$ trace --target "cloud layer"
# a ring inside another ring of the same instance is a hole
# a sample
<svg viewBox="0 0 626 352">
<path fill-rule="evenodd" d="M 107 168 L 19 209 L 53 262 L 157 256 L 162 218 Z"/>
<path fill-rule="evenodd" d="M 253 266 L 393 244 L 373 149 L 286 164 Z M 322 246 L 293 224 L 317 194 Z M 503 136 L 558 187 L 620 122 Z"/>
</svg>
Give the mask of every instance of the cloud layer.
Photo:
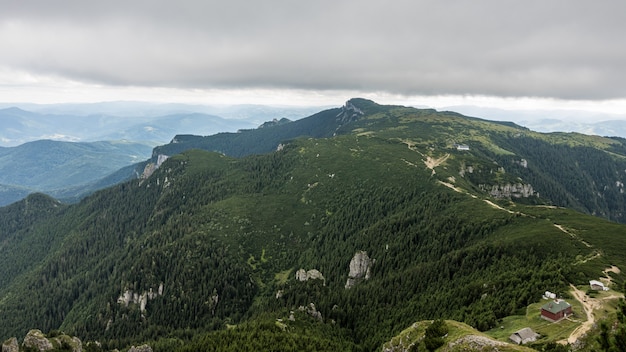
<svg viewBox="0 0 626 352">
<path fill-rule="evenodd" d="M 248 1 L 239 0 L 123 1 L 38 0 L 11 1 L 0 1 L 0 42 L 3 48 L 0 58 L 0 72 L 17 72 L 101 85 L 206 89 L 226 88 L 381 91 L 393 94 L 418 95 L 464 94 L 511 97 L 526 96 L 565 99 L 617 99 L 626 97 L 626 48 L 621 37 L 626 31 L 626 3 L 620 1 L 590 2 L 581 0 L 541 1 L 480 0 L 418 1 L 332 0 L 301 1 L 285 0 Z"/>
</svg>

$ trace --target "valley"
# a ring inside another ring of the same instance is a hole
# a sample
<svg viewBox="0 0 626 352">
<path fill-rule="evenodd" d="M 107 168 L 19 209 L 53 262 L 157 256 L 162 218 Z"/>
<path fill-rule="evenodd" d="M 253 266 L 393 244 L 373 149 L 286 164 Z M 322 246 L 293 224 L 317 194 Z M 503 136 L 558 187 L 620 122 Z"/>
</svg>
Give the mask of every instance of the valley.
<svg viewBox="0 0 626 352">
<path fill-rule="evenodd" d="M 426 332 L 433 321 L 444 321 L 449 331 L 440 350 L 530 350 L 507 342 L 511 333 L 530 325 L 543 337 L 530 346 L 548 352 L 558 340 L 588 351 L 599 348 L 588 327 L 598 321 L 617 321 L 626 264 L 626 199 L 621 185 L 626 181 L 626 140 L 571 134 L 541 134 L 510 123 L 490 122 L 449 112 L 380 105 L 366 99 L 351 99 L 342 107 L 325 110 L 302 119 L 249 130 L 205 136 L 177 135 L 170 143 L 156 147 L 142 169 L 152 172 L 127 177 L 70 205 L 38 193 L 0 209 L 0 339 L 24 336 L 32 329 L 61 331 L 86 341 L 99 341 L 101 352 L 147 343 L 156 351 L 265 350 L 360 351 L 426 349 Z M 558 293 L 573 303 L 574 318 L 551 324 L 538 317 L 546 289 Z M 590 281 L 604 278 L 611 291 L 586 299 L 579 292 Z"/>
</svg>

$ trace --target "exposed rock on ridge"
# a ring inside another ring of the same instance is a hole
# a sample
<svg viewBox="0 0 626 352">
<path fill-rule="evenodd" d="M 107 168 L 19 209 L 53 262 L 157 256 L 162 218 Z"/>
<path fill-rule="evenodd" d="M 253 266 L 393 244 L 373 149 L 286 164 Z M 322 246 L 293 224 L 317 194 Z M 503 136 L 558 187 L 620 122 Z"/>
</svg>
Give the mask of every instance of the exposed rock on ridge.
<svg viewBox="0 0 626 352">
<path fill-rule="evenodd" d="M 146 179 L 150 177 L 162 164 L 163 162 L 169 158 L 167 155 L 159 154 L 157 157 L 157 162 L 155 163 L 148 163 L 145 167 L 143 172 L 140 178 L 142 179 Z"/>
<path fill-rule="evenodd" d="M 496 198 L 526 198 L 539 195 L 533 189 L 532 185 L 528 184 L 517 183 L 515 184 L 508 183 L 503 185 L 495 185 L 491 186 L 482 184 L 478 186 L 484 191 L 487 192 L 492 196 Z"/>
<path fill-rule="evenodd" d="M 306 269 L 300 269 L 295 273 L 296 280 L 301 281 L 316 280 L 314 279 L 321 280 L 322 280 L 325 286 L 325 279 L 321 272 L 320 271 L 316 269 L 312 269 L 307 271 L 304 270 Z"/>
<path fill-rule="evenodd" d="M 370 273 L 371 266 L 374 262 L 368 256 L 366 251 L 357 251 L 350 262 L 349 269 L 350 267 L 348 278 L 346 283 L 345 288 L 348 289 L 352 287 L 359 281 L 363 279 L 368 280 L 370 277 L 371 271 Z"/>
<path fill-rule="evenodd" d="M 349 100 L 348 100 L 342 108 L 340 113 L 337 116 L 337 121 L 341 123 L 348 123 L 356 120 L 365 114 Z"/>
<path fill-rule="evenodd" d="M 54 348 L 52 344 L 40 330 L 34 329 L 35 330 L 30 330 L 24 339 L 22 346 L 26 348 L 33 348 L 39 351 L 44 351 L 51 350 Z"/>
<path fill-rule="evenodd" d="M 156 291 L 151 288 L 147 291 L 140 293 L 129 290 L 124 291 L 117 300 L 118 304 L 123 304 L 121 305 L 127 306 L 132 303 L 140 305 L 140 311 L 143 312 L 146 310 L 146 306 L 149 300 L 151 300 L 159 296 L 163 295 L 164 286 L 162 282 Z"/>
</svg>

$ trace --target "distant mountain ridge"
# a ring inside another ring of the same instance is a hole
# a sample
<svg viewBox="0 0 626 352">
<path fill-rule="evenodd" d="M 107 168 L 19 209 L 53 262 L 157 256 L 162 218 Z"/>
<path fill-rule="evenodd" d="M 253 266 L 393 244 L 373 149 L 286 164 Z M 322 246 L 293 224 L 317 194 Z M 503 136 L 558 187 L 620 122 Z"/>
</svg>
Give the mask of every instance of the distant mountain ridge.
<svg viewBox="0 0 626 352">
<path fill-rule="evenodd" d="M 268 120 L 284 118 L 293 120 L 309 115 L 319 109 L 309 108 L 276 107 L 256 105 L 244 105 L 217 107 L 179 104 L 153 104 L 134 102 L 111 102 L 94 104 L 70 104 L 48 105 L 20 104 L 20 107 L 10 106 L 0 109 L 0 145 L 15 146 L 31 141 L 42 139 L 82 142 L 125 139 L 140 142 L 149 142 L 155 145 L 166 143 L 176 134 L 192 133 L 199 135 L 207 135 L 223 132 L 234 132 L 240 129 L 254 128 Z"/>
<path fill-rule="evenodd" d="M 0 147 L 0 186 L 0 205 L 7 205 L 22 198 L 27 194 L 33 192 L 45 192 L 62 199 L 68 197 L 72 198 L 81 194 L 78 190 L 98 181 L 122 168 L 142 161 L 150 155 L 152 147 L 145 144 L 121 141 L 117 142 L 92 142 L 88 143 L 66 142 L 47 140 L 40 140 L 23 144 L 16 147 Z"/>
<path fill-rule="evenodd" d="M 626 116 L 606 113 L 565 110 L 510 110 L 472 106 L 452 106 L 444 108 L 447 110 L 456 111 L 468 116 L 477 116 L 492 120 L 514 121 L 518 124 L 526 127 L 534 131 L 546 133 L 557 132 L 573 132 L 593 135 L 626 138 Z"/>
<path fill-rule="evenodd" d="M 171 141 L 176 134 L 189 133 L 202 136 L 224 132 L 255 128 L 268 117 L 281 123 L 289 120 L 283 116 L 299 119 L 312 108 L 298 108 L 245 105 L 222 107 L 192 106 L 184 104 L 150 104 L 134 102 L 111 102 L 94 104 L 70 104 L 48 105 L 20 104 L 21 108 L 10 106 L 0 110 L 0 146 L 0 159 L 3 163 L 0 167 L 0 206 L 9 204 L 22 198 L 32 192 L 44 192 L 65 201 L 76 201 L 94 191 L 140 175 L 145 161 L 150 155 L 149 148 Z M 211 115 L 210 111 L 222 113 L 230 118 Z M 74 142 L 79 144 L 63 144 L 54 142 Z"/>
<path fill-rule="evenodd" d="M 424 134 L 419 137 L 421 141 L 451 146 L 457 143 L 470 144 L 472 153 L 491 160 L 501 166 L 489 172 L 499 171 L 508 182 L 496 183 L 483 173 L 492 168 L 484 166 L 484 171 L 479 171 L 476 166 L 469 166 L 467 172 L 463 171 L 460 175 L 475 181 L 474 187 L 494 195 L 511 194 L 500 190 L 523 187 L 524 182 L 531 182 L 533 190 L 551 204 L 574 208 L 580 211 L 608 218 L 614 221 L 626 222 L 626 197 L 624 187 L 626 180 L 626 138 L 590 136 L 574 133 L 538 133 L 509 121 L 491 121 L 466 116 L 453 112 L 380 105 L 368 100 L 356 98 L 348 101 L 343 107 L 325 110 L 300 120 L 272 125 L 262 129 L 242 130 L 237 133 L 221 133 L 209 136 L 178 135 L 170 143 L 154 148 L 151 161 L 155 163 L 158 155 L 171 156 L 190 149 L 199 149 L 218 152 L 233 157 L 267 153 L 276 150 L 281 144 L 298 137 L 327 138 L 342 134 L 354 133 L 362 128 L 364 135 L 371 125 L 383 130 L 371 133 L 405 135 L 393 124 L 403 120 L 392 113 L 399 111 L 424 117 L 424 122 L 414 121 L 432 134 Z M 458 130 L 446 131 L 442 126 L 449 123 Z M 603 172 L 603 167 L 611 172 Z"/>
<path fill-rule="evenodd" d="M 626 268 L 626 225 L 605 220 L 619 221 L 625 178 L 626 140 L 573 134 L 541 134 L 511 123 L 495 123 L 450 112 L 381 105 L 362 99 L 352 99 L 344 105 L 297 121 L 212 136 L 176 136 L 157 156 L 163 163 L 150 174 L 103 189 L 74 204 L 64 204 L 38 193 L 0 209 L 0 338 L 25 335 L 30 329 L 57 330 L 88 341 L 99 340 L 106 351 L 149 342 L 159 351 L 273 350 L 379 351 L 385 342 L 410 337 L 414 343 L 429 323 L 411 325 L 416 322 L 450 318 L 467 324 L 450 330 L 453 334 L 474 335 L 501 326 L 501 321 L 540 301 L 545 291 L 566 292 L 571 284 L 582 286 L 607 274 L 606 267 Z M 623 270 L 610 272 L 612 290 L 625 278 Z M 542 344 L 554 342 L 556 335 L 549 330 L 542 332 Z M 447 336 L 456 343 L 459 336 Z"/>
</svg>

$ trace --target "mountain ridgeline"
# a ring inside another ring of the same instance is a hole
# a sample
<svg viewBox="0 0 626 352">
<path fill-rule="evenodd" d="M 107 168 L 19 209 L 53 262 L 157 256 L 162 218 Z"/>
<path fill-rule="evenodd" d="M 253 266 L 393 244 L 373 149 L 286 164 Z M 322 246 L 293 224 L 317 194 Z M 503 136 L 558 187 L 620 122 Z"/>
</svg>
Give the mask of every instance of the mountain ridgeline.
<svg viewBox="0 0 626 352">
<path fill-rule="evenodd" d="M 64 205 L 44 195 L 34 195 L 0 210 L 0 339 L 25 335 L 29 329 L 56 330 L 100 342 L 105 350 L 149 342 L 160 351 L 254 350 L 376 350 L 415 321 L 427 319 L 455 319 L 483 331 L 495 327 L 502 318 L 522 311 L 546 291 L 565 292 L 570 283 L 581 284 L 598 277 L 611 265 L 626 267 L 626 240 L 623 187 L 626 176 L 625 140 L 572 134 L 540 134 L 509 123 L 495 123 L 451 113 L 383 105 L 355 98 L 341 108 L 326 110 L 305 119 L 205 137 L 176 136 L 170 144 L 154 149 L 154 163 L 160 154 L 170 156 L 151 174 L 97 192 L 76 204 Z M 612 275 L 616 286 L 623 282 L 623 274 Z"/>
<path fill-rule="evenodd" d="M 343 108 L 326 110 L 306 118 L 289 123 L 275 124 L 269 128 L 241 130 L 237 133 L 223 133 L 207 136 L 178 135 L 168 144 L 153 149 L 153 162 L 160 155 L 174 155 L 190 149 L 213 151 L 234 157 L 273 152 L 282 143 L 299 137 L 326 138 L 346 134 L 367 135 L 401 142 L 431 158 L 444 157 L 460 146 L 469 147 L 463 156 L 455 158 L 464 164 L 452 177 L 465 178 L 473 189 L 495 197 L 567 207 L 626 224 L 626 194 L 623 186 L 626 181 L 626 138 L 590 136 L 576 133 L 537 133 L 509 122 L 494 122 L 468 117 L 452 112 L 439 112 L 429 109 L 419 109 L 396 106 L 382 106 L 365 99 L 350 99 Z"/>
</svg>

